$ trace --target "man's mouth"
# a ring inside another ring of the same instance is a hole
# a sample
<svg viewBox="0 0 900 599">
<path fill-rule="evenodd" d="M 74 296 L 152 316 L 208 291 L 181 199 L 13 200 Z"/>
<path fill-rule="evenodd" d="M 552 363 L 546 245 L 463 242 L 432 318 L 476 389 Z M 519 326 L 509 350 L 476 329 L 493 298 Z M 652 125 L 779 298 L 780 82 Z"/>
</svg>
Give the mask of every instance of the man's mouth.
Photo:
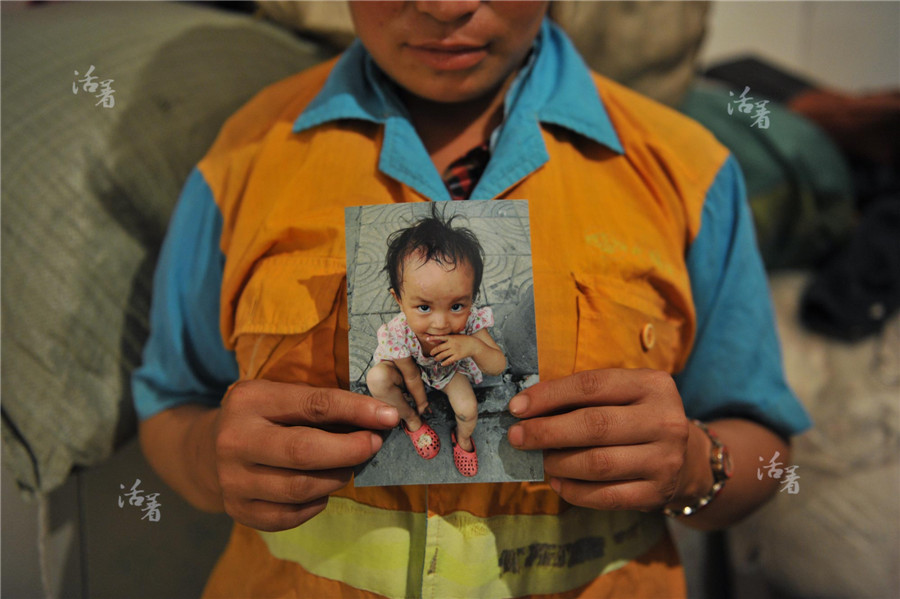
<svg viewBox="0 0 900 599">
<path fill-rule="evenodd" d="M 425 42 L 417 44 L 411 44 L 406 47 L 416 59 L 432 69 L 445 71 L 462 70 L 474 67 L 488 55 L 488 45 L 478 45 L 462 43 Z"/>
</svg>

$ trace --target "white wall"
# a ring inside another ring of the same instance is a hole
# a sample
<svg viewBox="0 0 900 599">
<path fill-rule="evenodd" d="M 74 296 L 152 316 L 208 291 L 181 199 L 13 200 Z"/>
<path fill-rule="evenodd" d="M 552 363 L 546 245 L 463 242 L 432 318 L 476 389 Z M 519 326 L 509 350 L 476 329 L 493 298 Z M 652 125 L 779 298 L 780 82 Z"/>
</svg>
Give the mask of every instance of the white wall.
<svg viewBox="0 0 900 599">
<path fill-rule="evenodd" d="M 750 52 L 824 85 L 848 92 L 862 92 L 900 86 L 900 2 L 895 0 L 879 1 L 743 1 L 721 0 L 712 5 L 708 32 L 701 60 L 707 64 Z"/>
</svg>

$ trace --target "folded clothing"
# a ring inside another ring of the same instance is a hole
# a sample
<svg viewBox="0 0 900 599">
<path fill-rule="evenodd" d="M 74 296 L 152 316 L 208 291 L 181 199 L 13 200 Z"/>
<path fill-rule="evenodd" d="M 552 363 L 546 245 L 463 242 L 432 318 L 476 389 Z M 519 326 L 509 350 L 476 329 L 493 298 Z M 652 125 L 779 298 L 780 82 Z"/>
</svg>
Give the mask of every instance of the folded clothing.
<svg viewBox="0 0 900 599">
<path fill-rule="evenodd" d="M 854 341 L 878 332 L 900 307 L 900 195 L 883 197 L 869 203 L 849 243 L 821 267 L 806 290 L 800 303 L 800 316 L 803 323 L 816 332 L 847 341 Z"/>
</svg>

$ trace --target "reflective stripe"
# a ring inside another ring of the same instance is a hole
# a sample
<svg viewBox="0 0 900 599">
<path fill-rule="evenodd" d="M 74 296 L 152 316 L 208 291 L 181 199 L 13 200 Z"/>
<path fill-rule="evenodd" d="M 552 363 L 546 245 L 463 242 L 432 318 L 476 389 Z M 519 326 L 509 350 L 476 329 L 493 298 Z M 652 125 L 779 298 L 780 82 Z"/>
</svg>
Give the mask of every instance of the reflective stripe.
<svg viewBox="0 0 900 599">
<path fill-rule="evenodd" d="M 372 507 L 339 497 L 331 497 L 325 510 L 299 527 L 275 533 L 259 532 L 274 557 L 298 563 L 315 575 L 342 581 L 352 586 L 394 598 L 417 597 L 420 593 L 426 522 L 425 514 Z"/>
<path fill-rule="evenodd" d="M 563 592 L 586 584 L 602 574 L 619 568 L 650 549 L 658 540 L 665 526 L 662 517 L 634 512 L 605 512 L 573 507 L 560 516 L 537 515 L 498 516 L 481 519 L 464 512 L 429 517 L 426 561 L 429 565 L 424 576 L 423 597 L 468 597 L 477 596 L 506 597 Z"/>
<path fill-rule="evenodd" d="M 278 533 L 260 533 L 274 556 L 298 563 L 313 574 L 393 598 L 424 597 L 463 597 L 480 596 L 505 597 L 562 592 L 587 584 L 601 574 L 617 569 L 651 549 L 666 528 L 661 515 L 635 512 L 605 512 L 573 507 L 561 515 L 476 517 L 465 511 L 442 516 L 376 508 L 333 496 L 326 510 L 299 528 Z"/>
</svg>

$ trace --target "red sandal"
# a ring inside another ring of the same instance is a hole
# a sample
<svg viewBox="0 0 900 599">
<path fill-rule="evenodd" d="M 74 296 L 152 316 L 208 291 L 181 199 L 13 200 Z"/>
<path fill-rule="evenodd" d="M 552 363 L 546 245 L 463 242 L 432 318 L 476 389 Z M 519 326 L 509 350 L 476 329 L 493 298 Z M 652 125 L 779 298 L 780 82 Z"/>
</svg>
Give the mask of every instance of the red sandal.
<svg viewBox="0 0 900 599">
<path fill-rule="evenodd" d="M 457 469 L 463 476 L 472 477 L 476 475 L 478 471 L 477 449 L 474 442 L 474 438 L 471 439 L 473 450 L 470 452 L 463 450 L 457 443 L 455 432 L 454 430 L 451 434 L 454 462 Z"/>
<path fill-rule="evenodd" d="M 437 456 L 440 450 L 440 441 L 438 436 L 434 430 L 428 424 L 423 421 L 421 427 L 413 432 L 409 431 L 406 425 L 405 421 L 401 421 L 401 428 L 409 437 L 413 444 L 416 451 L 423 459 L 430 460 Z"/>
</svg>

